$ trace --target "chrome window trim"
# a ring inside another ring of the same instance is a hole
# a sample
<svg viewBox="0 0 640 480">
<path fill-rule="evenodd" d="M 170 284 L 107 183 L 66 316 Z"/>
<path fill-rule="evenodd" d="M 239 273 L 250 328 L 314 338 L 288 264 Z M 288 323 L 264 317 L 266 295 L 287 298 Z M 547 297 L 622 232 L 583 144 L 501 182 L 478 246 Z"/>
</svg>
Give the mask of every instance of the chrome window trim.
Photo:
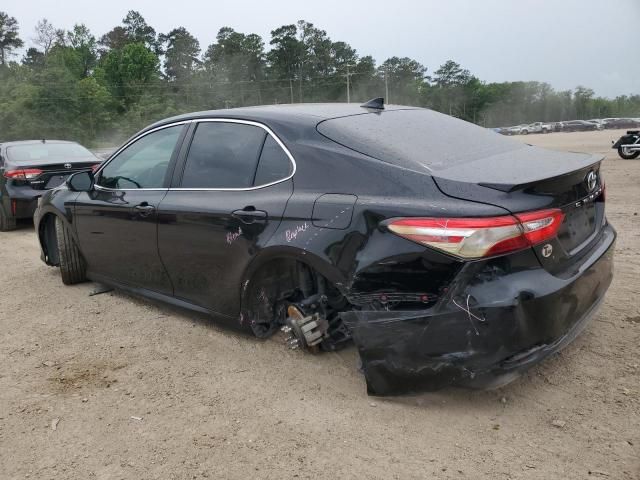
<svg viewBox="0 0 640 480">
<path fill-rule="evenodd" d="M 94 186 L 97 190 L 118 192 L 116 191 L 250 191 L 264 188 L 284 182 L 290 179 L 295 175 L 297 168 L 297 163 L 289 150 L 275 133 L 267 126 L 258 122 L 246 120 L 219 117 L 214 118 L 200 118 L 181 121 L 157 127 L 142 134 L 132 139 L 117 150 L 95 173 L 97 175 L 126 148 L 148 134 L 167 128 L 179 125 L 195 123 L 215 122 L 222 123 L 232 123 L 256 126 L 266 131 L 284 151 L 292 165 L 292 172 L 285 178 L 259 186 L 234 188 L 184 188 L 180 187 L 170 188 L 150 188 L 128 189 L 113 189 L 96 185 Z"/>
</svg>

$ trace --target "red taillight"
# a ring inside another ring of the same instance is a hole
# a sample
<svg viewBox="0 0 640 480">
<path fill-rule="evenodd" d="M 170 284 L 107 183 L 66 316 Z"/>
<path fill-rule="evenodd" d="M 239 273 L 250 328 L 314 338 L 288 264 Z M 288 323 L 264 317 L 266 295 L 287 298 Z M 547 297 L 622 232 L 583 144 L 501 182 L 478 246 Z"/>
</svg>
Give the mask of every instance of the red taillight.
<svg viewBox="0 0 640 480">
<path fill-rule="evenodd" d="M 565 215 L 558 208 L 540 211 L 523 213 L 513 216 L 487 217 L 481 218 L 407 218 L 395 220 L 388 224 L 388 228 L 394 233 L 415 242 L 432 247 L 463 258 L 479 258 L 502 254 L 526 248 L 555 237 Z"/>
<path fill-rule="evenodd" d="M 24 180 L 29 180 L 33 179 L 37 177 L 43 173 L 43 171 L 39 169 L 31 168 L 33 169 L 23 169 L 9 170 L 4 173 L 4 176 L 9 179 Z"/>
</svg>

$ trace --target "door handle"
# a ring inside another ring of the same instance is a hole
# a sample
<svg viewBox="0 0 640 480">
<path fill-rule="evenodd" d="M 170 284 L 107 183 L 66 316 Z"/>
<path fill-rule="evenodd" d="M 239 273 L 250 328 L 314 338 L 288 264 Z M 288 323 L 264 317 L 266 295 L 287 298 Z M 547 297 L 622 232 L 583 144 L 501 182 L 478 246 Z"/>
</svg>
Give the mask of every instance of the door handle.
<svg viewBox="0 0 640 480">
<path fill-rule="evenodd" d="M 248 224 L 253 223 L 257 221 L 266 221 L 268 216 L 266 211 L 256 210 L 255 207 L 246 207 L 240 210 L 234 210 L 231 215 L 239 219 L 244 223 Z"/>
<path fill-rule="evenodd" d="M 134 206 L 134 210 L 142 217 L 146 217 L 152 214 L 155 210 L 155 206 L 151 205 L 150 205 L 146 202 L 141 203 L 141 204 Z"/>
</svg>

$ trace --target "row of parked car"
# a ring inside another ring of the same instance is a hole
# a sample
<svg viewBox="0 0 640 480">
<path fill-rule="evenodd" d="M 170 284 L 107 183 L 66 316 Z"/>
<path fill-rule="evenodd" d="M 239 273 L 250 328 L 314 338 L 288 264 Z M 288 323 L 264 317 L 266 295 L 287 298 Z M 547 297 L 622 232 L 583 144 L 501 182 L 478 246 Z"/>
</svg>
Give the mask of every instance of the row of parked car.
<svg viewBox="0 0 640 480">
<path fill-rule="evenodd" d="M 494 128 L 494 131 L 504 135 L 526 135 L 532 133 L 569 132 L 582 131 L 586 131 L 608 129 L 614 129 L 633 128 L 640 127 L 640 118 L 607 118 L 603 119 L 575 120 L 556 122 L 537 122 L 529 124 L 523 124 L 515 126 Z"/>
</svg>

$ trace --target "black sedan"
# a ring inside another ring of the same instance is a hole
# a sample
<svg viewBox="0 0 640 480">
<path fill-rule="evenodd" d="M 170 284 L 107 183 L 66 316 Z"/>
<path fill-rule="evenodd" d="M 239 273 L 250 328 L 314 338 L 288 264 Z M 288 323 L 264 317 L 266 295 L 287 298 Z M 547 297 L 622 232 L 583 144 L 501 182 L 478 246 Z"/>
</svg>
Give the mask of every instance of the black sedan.
<svg viewBox="0 0 640 480">
<path fill-rule="evenodd" d="M 604 120 L 604 128 L 611 129 L 616 129 L 635 128 L 640 126 L 640 122 L 634 119 L 628 118 L 610 118 Z"/>
<path fill-rule="evenodd" d="M 282 329 L 288 346 L 314 352 L 335 350 L 353 341 L 358 348 L 369 393 L 383 395 L 438 388 L 451 383 L 482 387 L 506 383 L 534 363 L 561 349 L 577 336 L 595 312 L 612 280 L 612 255 L 616 233 L 606 220 L 604 185 L 600 172 L 601 158 L 583 154 L 548 151 L 518 142 L 477 126 L 425 109 L 386 105 L 378 101 L 364 105 L 338 104 L 260 107 L 195 113 L 161 121 L 139 132 L 114 153 L 96 173 L 77 173 L 62 187 L 45 194 L 35 215 L 44 262 L 60 267 L 63 283 L 70 284 L 88 279 L 208 314 L 264 338 Z"/>
<path fill-rule="evenodd" d="M 590 131 L 598 130 L 598 126 L 594 123 L 582 120 L 574 120 L 562 122 L 563 128 L 562 126 L 562 131 L 565 132 Z"/>
<path fill-rule="evenodd" d="M 87 170 L 97 166 L 101 160 L 96 157 L 84 147 L 74 142 L 50 140 L 25 141 L 7 142 L 0 145 L 0 231 L 12 230 L 16 225 L 16 220 L 32 217 L 39 197 L 47 190 L 62 185 L 70 175 L 78 171 Z"/>
</svg>

